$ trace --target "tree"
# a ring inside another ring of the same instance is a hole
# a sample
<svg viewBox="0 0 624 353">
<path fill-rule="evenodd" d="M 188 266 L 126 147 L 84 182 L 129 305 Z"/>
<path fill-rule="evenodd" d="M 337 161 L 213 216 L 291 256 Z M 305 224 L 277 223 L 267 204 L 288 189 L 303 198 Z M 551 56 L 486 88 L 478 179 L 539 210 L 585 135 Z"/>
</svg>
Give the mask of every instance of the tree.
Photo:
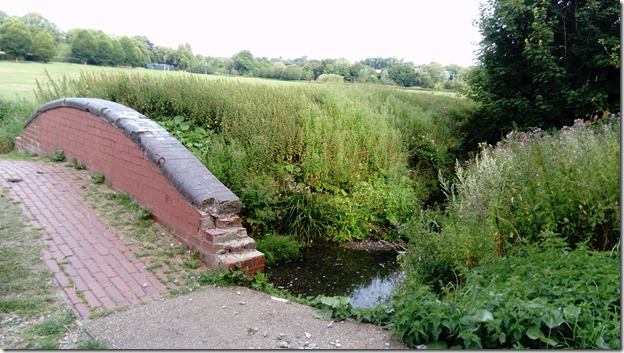
<svg viewBox="0 0 624 353">
<path fill-rule="evenodd" d="M 445 73 L 444 69 L 441 64 L 436 63 L 432 63 L 428 65 L 421 65 L 418 70 L 416 74 L 416 84 L 422 87 L 432 89 L 441 89 L 444 83 L 448 78 Z"/>
<path fill-rule="evenodd" d="M 99 33 L 96 39 L 97 47 L 97 51 L 95 56 L 95 60 L 98 65 L 111 65 L 113 61 L 113 45 L 110 39 L 107 35 L 103 33 Z"/>
<path fill-rule="evenodd" d="M 514 0 L 490 0 L 482 6 L 478 24 L 482 37 L 478 57 L 480 64 L 473 72 L 469 80 L 472 98 L 481 104 L 474 117 L 465 124 L 470 144 L 474 146 L 483 140 L 494 143 L 514 128 L 559 128 L 565 125 L 571 125 L 576 118 L 588 118 L 602 115 L 606 111 L 620 111 L 620 89 L 619 61 L 620 33 L 620 5 L 614 1 L 582 0 L 561 0 L 557 1 L 535 0 L 518 1 Z"/>
<path fill-rule="evenodd" d="M 141 58 L 142 58 L 141 63 L 142 61 L 141 65 L 146 63 L 150 61 L 151 55 L 151 53 L 154 47 L 154 44 L 145 36 L 133 36 L 131 39 L 133 40 L 136 46 L 140 51 L 142 53 Z"/>
<path fill-rule="evenodd" d="M 154 46 L 151 52 L 151 62 L 156 63 L 174 65 L 175 50 L 171 48 L 162 46 Z"/>
<path fill-rule="evenodd" d="M 56 49 L 54 39 L 52 35 L 46 30 L 42 30 L 34 36 L 33 41 L 33 46 L 32 54 L 36 57 L 40 59 L 45 62 L 49 62 L 56 53 Z"/>
<path fill-rule="evenodd" d="M 184 45 L 180 44 L 174 56 L 174 65 L 176 65 L 178 69 L 184 70 L 188 70 L 194 65 L 195 57 L 192 50 L 190 43 L 185 43 Z"/>
<path fill-rule="evenodd" d="M 47 31 L 53 38 L 55 45 L 59 45 L 63 40 L 63 36 L 62 32 L 56 25 L 45 18 L 40 14 L 31 12 L 21 17 L 21 21 L 27 26 L 30 27 L 30 26 L 42 29 Z M 33 38 L 39 31 L 35 32 L 37 33 L 32 33 Z"/>
<path fill-rule="evenodd" d="M 310 60 L 305 63 L 304 68 L 306 72 L 306 78 L 309 80 L 316 80 L 319 76 L 323 74 L 323 65 L 321 61 L 317 60 Z"/>
<path fill-rule="evenodd" d="M 125 58 L 125 53 L 121 45 L 119 40 L 111 40 L 112 47 L 112 51 L 111 64 L 114 66 L 119 66 L 124 64 L 126 59 Z"/>
<path fill-rule="evenodd" d="M 253 76 L 253 73 L 256 68 L 257 64 L 254 58 L 252 53 L 248 50 L 242 50 L 234 55 L 232 58 L 233 69 L 239 73 L 244 76 Z"/>
<path fill-rule="evenodd" d="M 5 24 L 3 23 L 11 17 L 5 12 L 1 10 L 0 11 L 0 25 Z"/>
<path fill-rule="evenodd" d="M 399 85 L 405 87 L 410 87 L 416 85 L 416 73 L 414 65 L 410 63 L 400 63 L 392 66 L 388 71 L 389 78 Z"/>
<path fill-rule="evenodd" d="M 123 50 L 125 57 L 124 63 L 133 67 L 137 67 L 141 66 L 145 63 L 145 59 L 143 56 L 143 54 L 137 46 L 135 41 L 126 36 L 122 36 L 119 40 L 120 45 Z"/>
<path fill-rule="evenodd" d="M 15 57 L 16 61 L 20 58 L 25 58 L 27 54 L 29 54 L 32 49 L 32 38 L 27 26 L 20 21 L 19 20 L 11 19 L 0 26 L 0 49 L 9 55 Z"/>
<path fill-rule="evenodd" d="M 362 64 L 372 67 L 373 69 L 380 70 L 387 68 L 389 68 L 396 64 L 402 63 L 402 60 L 399 60 L 391 57 L 387 58 L 375 57 L 377 58 L 368 58 L 364 60 L 361 61 Z"/>
<path fill-rule="evenodd" d="M 71 39 L 72 53 L 72 57 L 78 62 L 86 64 L 95 64 L 95 58 L 97 50 L 97 43 L 95 38 L 90 30 L 80 29 L 73 34 Z"/>
</svg>

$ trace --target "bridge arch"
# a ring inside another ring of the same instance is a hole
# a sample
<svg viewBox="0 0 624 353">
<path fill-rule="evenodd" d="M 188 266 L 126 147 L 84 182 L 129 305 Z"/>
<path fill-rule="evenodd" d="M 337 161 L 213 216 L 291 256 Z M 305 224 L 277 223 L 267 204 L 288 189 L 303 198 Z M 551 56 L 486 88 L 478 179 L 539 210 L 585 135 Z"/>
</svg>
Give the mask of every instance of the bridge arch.
<svg viewBox="0 0 624 353">
<path fill-rule="evenodd" d="M 198 249 L 205 264 L 213 270 L 220 268 L 234 269 L 238 264 L 252 273 L 264 270 L 264 255 L 255 249 L 255 241 L 249 237 L 238 216 L 242 205 L 239 199 L 226 187 L 191 153 L 180 142 L 157 123 L 129 107 L 110 101 L 93 98 L 65 98 L 48 102 L 42 106 L 25 121 L 24 129 L 15 141 L 16 150 L 45 156 L 61 148 L 67 157 L 75 157 L 77 161 L 86 165 L 89 171 L 102 173 L 115 189 L 130 193 L 140 205 L 149 210 L 156 221 L 170 229 L 179 241 L 189 249 Z"/>
</svg>

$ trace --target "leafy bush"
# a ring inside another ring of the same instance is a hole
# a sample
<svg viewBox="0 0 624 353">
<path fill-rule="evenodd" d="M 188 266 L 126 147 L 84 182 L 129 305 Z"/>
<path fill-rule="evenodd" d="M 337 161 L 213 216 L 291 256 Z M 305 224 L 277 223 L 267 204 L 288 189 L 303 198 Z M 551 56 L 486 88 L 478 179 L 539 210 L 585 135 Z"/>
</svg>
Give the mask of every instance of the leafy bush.
<svg viewBox="0 0 624 353">
<path fill-rule="evenodd" d="M 345 81 L 344 77 L 340 75 L 334 74 L 322 74 L 317 78 L 316 82 L 335 83 L 344 83 Z"/>
<path fill-rule="evenodd" d="M 10 151 L 14 148 L 14 140 L 22 130 L 24 121 L 36 110 L 36 105 L 28 101 L 10 101 L 0 97 L 0 154 L 6 153 Z"/>
<path fill-rule="evenodd" d="M 413 347 L 424 343 L 430 348 L 456 348 L 484 349 L 533 348 L 620 349 L 620 261 L 619 252 L 615 254 L 591 251 L 582 245 L 572 251 L 560 245 L 550 245 L 546 241 L 541 249 L 536 246 L 522 248 L 524 255 L 497 259 L 488 265 L 474 268 L 467 272 L 465 283 L 460 289 L 441 298 L 418 281 L 408 280 L 394 293 L 393 306 L 395 312 L 390 325 L 392 332 Z"/>
<path fill-rule="evenodd" d="M 265 265 L 269 266 L 275 264 L 299 257 L 299 251 L 302 246 L 302 244 L 295 240 L 293 237 L 270 234 L 266 234 L 264 237 L 256 239 L 256 249 L 265 254 Z"/>
<path fill-rule="evenodd" d="M 407 262 L 414 275 L 438 290 L 450 283 L 456 285 L 462 280 L 461 273 L 465 270 L 509 253 L 517 244 L 538 244 L 553 234 L 564 239 L 572 247 L 585 242 L 594 250 L 610 250 L 619 243 L 620 229 L 620 204 L 619 164 L 620 157 L 619 120 L 591 125 L 579 121 L 573 126 L 551 134 L 541 132 L 509 134 L 507 140 L 494 147 L 484 147 L 476 159 L 466 165 L 457 164 L 453 182 L 440 178 L 447 200 L 446 210 L 436 213 L 424 212 L 402 227 L 402 232 L 412 243 Z"/>
</svg>

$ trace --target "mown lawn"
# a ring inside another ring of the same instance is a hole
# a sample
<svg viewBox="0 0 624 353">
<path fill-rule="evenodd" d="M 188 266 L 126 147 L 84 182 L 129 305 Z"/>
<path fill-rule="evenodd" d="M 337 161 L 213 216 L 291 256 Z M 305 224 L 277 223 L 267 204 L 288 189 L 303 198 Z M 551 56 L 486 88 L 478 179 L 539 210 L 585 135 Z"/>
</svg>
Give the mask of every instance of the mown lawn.
<svg viewBox="0 0 624 353">
<path fill-rule="evenodd" d="M 51 78 L 56 79 L 61 78 L 64 74 L 70 78 L 79 76 L 83 72 L 88 73 L 97 72 L 123 72 L 128 74 L 143 73 L 150 75 L 197 75 L 210 80 L 220 79 L 233 80 L 238 80 L 242 82 L 267 84 L 272 85 L 285 85 L 300 84 L 303 82 L 294 82 L 248 77 L 233 77 L 213 75 L 201 75 L 182 72 L 169 72 L 154 70 L 149 70 L 142 68 L 121 68 L 56 62 L 46 63 L 5 61 L 0 61 L 0 98 L 5 98 L 10 100 L 19 99 L 34 100 L 35 96 L 34 91 L 38 80 L 42 83 L 48 82 L 47 72 Z"/>
</svg>

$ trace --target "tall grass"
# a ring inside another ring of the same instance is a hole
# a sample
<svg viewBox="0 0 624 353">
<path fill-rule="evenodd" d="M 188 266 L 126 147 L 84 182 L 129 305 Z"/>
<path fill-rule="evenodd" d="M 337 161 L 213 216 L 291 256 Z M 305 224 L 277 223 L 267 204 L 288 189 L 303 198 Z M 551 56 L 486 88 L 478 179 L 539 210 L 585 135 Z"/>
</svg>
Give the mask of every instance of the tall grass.
<svg viewBox="0 0 624 353">
<path fill-rule="evenodd" d="M 6 153 L 10 151 L 14 148 L 14 138 L 19 135 L 23 127 L 22 125 L 25 120 L 36 110 L 37 106 L 34 102 L 23 100 L 8 100 L 0 97 L 0 154 Z"/>
<path fill-rule="evenodd" d="M 459 274 L 465 269 L 486 263 L 494 258 L 513 254 L 517 245 L 538 244 L 553 238 L 559 239 L 574 248 L 579 244 L 585 244 L 593 250 L 610 251 L 620 245 L 620 151 L 619 118 L 601 123 L 584 123 L 579 120 L 572 126 L 550 134 L 539 131 L 523 133 L 514 132 L 496 146 L 484 146 L 476 159 L 466 165 L 456 164 L 454 180 L 441 179 L 447 198 L 446 210 L 442 212 L 423 212 L 403 228 L 412 240 L 411 267 L 423 282 L 439 289 L 449 283 L 458 283 Z"/>
<path fill-rule="evenodd" d="M 452 166 L 453 156 L 461 141 L 455 126 L 457 113 L 471 108 L 470 101 L 457 98 L 405 92 L 393 88 L 362 85 L 308 85 L 274 86 L 251 84 L 227 80 L 207 80 L 197 75 L 154 76 L 99 73 L 83 73 L 78 77 L 53 80 L 46 87 L 38 86 L 37 97 L 41 102 L 68 96 L 103 98 L 124 104 L 158 121 L 167 128 L 199 158 L 214 174 L 240 197 L 245 205 L 243 216 L 252 232 L 285 231 L 306 240 L 322 238 L 343 241 L 383 235 L 418 210 L 436 186 L 437 169 Z M 309 214 L 304 218 L 297 210 L 304 206 Z"/>
</svg>

